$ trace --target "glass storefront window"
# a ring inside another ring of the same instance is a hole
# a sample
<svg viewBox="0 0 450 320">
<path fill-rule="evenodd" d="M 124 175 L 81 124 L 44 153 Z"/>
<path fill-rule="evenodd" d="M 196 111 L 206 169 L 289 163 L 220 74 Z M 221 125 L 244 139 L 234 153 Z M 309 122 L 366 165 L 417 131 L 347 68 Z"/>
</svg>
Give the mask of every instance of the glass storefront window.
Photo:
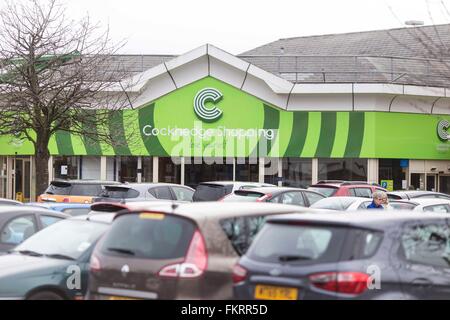
<svg viewBox="0 0 450 320">
<path fill-rule="evenodd" d="M 410 184 L 412 189 L 415 190 L 425 190 L 425 174 L 419 173 L 412 173 L 411 176 L 411 182 Z"/>
<path fill-rule="evenodd" d="M 283 186 L 292 187 L 296 187 L 305 188 L 312 184 L 312 159 L 294 158 L 284 158 L 282 166 L 283 172 Z"/>
<path fill-rule="evenodd" d="M 120 159 L 119 182 L 137 182 L 137 157 L 127 157 L 122 156 Z"/>
<path fill-rule="evenodd" d="M 443 193 L 450 194 L 450 176 L 440 176 L 439 179 L 439 185 L 440 189 L 439 191 Z"/>
<path fill-rule="evenodd" d="M 335 180 L 358 181 L 367 181 L 367 159 L 319 159 L 319 172 L 318 176 L 319 180 Z"/>
<path fill-rule="evenodd" d="M 78 172 L 79 158 L 75 156 L 70 157 L 62 156 L 57 156 L 59 157 L 54 157 L 54 161 L 53 165 L 54 171 L 54 177 L 57 179 L 78 179 Z"/>
<path fill-rule="evenodd" d="M 239 158 L 237 159 L 236 160 L 236 169 L 235 180 L 237 181 L 254 182 L 258 182 L 259 180 L 259 167 L 258 160 L 254 158 Z"/>
<path fill-rule="evenodd" d="M 211 158 L 201 159 L 185 158 L 185 184 L 190 187 L 195 188 L 200 182 L 213 181 L 233 181 L 233 158 Z"/>
<path fill-rule="evenodd" d="M 142 157 L 142 182 L 153 182 L 153 158 L 151 157 Z"/>
<path fill-rule="evenodd" d="M 381 180 L 393 180 L 393 186 L 394 190 L 402 190 L 402 181 L 406 179 L 405 169 L 400 166 L 401 160 L 397 159 L 379 159 L 379 183 L 381 183 Z"/>
<path fill-rule="evenodd" d="M 170 157 L 160 157 L 158 161 L 159 171 L 158 176 L 159 174 L 159 182 L 172 183 L 177 183 L 177 184 L 181 183 L 181 160 L 179 159 L 178 158 L 175 164 Z"/>
<path fill-rule="evenodd" d="M 278 176 L 279 161 L 280 163 L 281 159 L 277 158 L 267 158 L 265 159 L 264 172 L 264 182 L 272 184 L 277 185 L 280 179 Z"/>
</svg>

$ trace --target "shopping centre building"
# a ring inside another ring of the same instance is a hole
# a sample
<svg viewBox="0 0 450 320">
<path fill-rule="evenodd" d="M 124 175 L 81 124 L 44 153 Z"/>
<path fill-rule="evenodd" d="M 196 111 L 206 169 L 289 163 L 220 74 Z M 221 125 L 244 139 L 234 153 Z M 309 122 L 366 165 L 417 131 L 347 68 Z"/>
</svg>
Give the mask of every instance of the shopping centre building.
<svg viewBox="0 0 450 320">
<path fill-rule="evenodd" d="M 115 57 L 135 75 L 123 80 L 133 84 L 126 90 L 131 105 L 105 129 L 114 134 L 115 143 L 111 145 L 58 131 L 49 144 L 51 155 L 49 163 L 50 179 L 102 179 L 132 182 L 171 182 L 194 186 L 202 181 L 219 180 L 264 181 L 285 186 L 305 187 L 322 179 L 354 180 L 381 183 L 391 189 L 405 189 L 412 185 L 415 189 L 432 190 L 450 193 L 450 90 L 450 66 L 444 58 L 432 55 L 430 49 L 435 43 L 450 44 L 450 25 L 425 27 L 282 39 L 236 56 L 211 45 L 205 45 L 179 56 L 143 55 L 123 55 Z M 0 138 L 0 197 L 15 198 L 18 192 L 30 200 L 35 198 L 34 183 L 33 145 L 27 141 L 4 136 Z"/>
</svg>

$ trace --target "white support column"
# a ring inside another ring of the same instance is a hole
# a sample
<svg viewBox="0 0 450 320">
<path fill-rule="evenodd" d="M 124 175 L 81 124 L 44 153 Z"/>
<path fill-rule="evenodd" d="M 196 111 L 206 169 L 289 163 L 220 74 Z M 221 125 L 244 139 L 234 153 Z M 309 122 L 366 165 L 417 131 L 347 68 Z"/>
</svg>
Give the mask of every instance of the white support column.
<svg viewBox="0 0 450 320">
<path fill-rule="evenodd" d="M 137 183 L 141 183 L 142 181 L 142 157 L 138 157 L 137 162 Z"/>
<path fill-rule="evenodd" d="M 100 180 L 107 180 L 107 157 L 105 156 L 101 156 L 100 163 Z"/>
<path fill-rule="evenodd" d="M 153 182 L 155 183 L 159 182 L 159 157 L 153 157 Z"/>
<path fill-rule="evenodd" d="M 181 185 L 185 185 L 185 157 L 181 157 L 181 176 L 180 183 Z"/>
<path fill-rule="evenodd" d="M 259 183 L 264 183 L 265 179 L 265 159 L 264 157 L 260 157 L 259 160 Z"/>
<path fill-rule="evenodd" d="M 54 157 L 52 156 L 50 156 L 48 162 L 48 178 L 50 183 L 53 179 L 54 181 L 54 172 L 53 165 Z"/>
<path fill-rule="evenodd" d="M 312 161 L 312 184 L 316 184 L 319 180 L 319 159 L 315 158 L 313 158 Z"/>
<path fill-rule="evenodd" d="M 368 159 L 367 168 L 368 168 L 367 175 L 367 181 L 370 183 L 379 183 L 379 163 L 378 159 Z"/>
<path fill-rule="evenodd" d="M 278 179 L 279 177 L 278 186 L 281 187 L 283 186 L 282 178 L 283 176 L 283 160 L 282 158 L 278 158 Z"/>
<path fill-rule="evenodd" d="M 236 158 L 233 158 L 233 181 L 236 181 Z"/>
</svg>

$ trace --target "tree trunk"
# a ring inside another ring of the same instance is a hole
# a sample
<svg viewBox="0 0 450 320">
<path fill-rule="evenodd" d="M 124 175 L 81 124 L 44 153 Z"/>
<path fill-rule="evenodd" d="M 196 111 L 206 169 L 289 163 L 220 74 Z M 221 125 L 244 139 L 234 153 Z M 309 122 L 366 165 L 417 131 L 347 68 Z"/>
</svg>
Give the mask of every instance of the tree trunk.
<svg viewBox="0 0 450 320">
<path fill-rule="evenodd" d="M 49 180 L 48 163 L 50 156 L 48 149 L 48 143 L 49 139 L 39 139 L 38 137 L 36 144 L 35 157 L 36 179 L 36 192 L 37 196 L 45 192 L 45 191 L 48 188 Z"/>
</svg>

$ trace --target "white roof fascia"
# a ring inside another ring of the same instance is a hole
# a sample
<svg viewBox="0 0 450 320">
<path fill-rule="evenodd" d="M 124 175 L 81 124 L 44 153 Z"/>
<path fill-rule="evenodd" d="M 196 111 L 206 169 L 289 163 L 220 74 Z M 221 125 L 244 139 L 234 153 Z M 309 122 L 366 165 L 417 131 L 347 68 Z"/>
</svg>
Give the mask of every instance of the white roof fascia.
<svg viewBox="0 0 450 320">
<path fill-rule="evenodd" d="M 270 73 L 260 68 L 250 64 L 249 70 L 248 68 L 248 73 L 257 78 L 265 82 L 275 94 L 290 94 L 292 90 L 294 84 L 284 79 Z"/>
</svg>

